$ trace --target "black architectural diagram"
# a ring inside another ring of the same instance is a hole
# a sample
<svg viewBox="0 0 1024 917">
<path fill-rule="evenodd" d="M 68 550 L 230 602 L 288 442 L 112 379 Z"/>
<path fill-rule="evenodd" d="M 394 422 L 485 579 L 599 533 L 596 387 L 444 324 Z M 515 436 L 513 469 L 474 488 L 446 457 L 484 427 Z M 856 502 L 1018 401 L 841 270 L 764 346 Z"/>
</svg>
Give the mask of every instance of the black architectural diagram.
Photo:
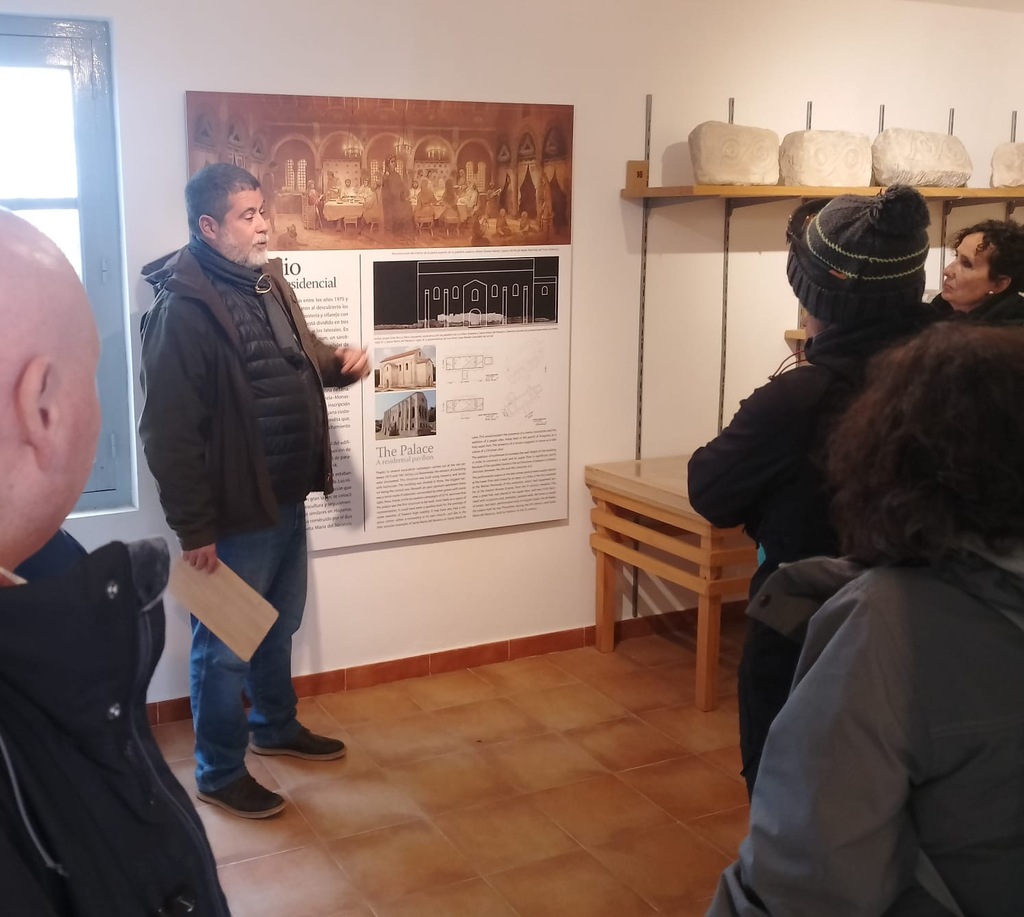
<svg viewBox="0 0 1024 917">
<path fill-rule="evenodd" d="M 378 261 L 374 265 L 374 312 L 376 329 L 409 328 L 480 328 L 502 325 L 558 322 L 559 260 L 557 256 L 534 257 L 449 260 Z"/>
</svg>

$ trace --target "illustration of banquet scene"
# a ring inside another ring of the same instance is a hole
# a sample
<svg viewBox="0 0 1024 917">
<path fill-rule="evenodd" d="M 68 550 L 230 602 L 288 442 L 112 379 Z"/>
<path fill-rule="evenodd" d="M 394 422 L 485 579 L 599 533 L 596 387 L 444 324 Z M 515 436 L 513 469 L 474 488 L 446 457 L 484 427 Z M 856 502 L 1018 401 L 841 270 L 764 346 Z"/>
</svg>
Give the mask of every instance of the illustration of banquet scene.
<svg viewBox="0 0 1024 917">
<path fill-rule="evenodd" d="M 270 230 L 270 248 L 275 251 L 510 246 L 565 244 L 571 243 L 572 106 L 291 96 L 232 93 L 187 92 L 186 96 L 190 173 L 212 162 L 230 162 L 249 170 L 262 184 Z"/>
</svg>

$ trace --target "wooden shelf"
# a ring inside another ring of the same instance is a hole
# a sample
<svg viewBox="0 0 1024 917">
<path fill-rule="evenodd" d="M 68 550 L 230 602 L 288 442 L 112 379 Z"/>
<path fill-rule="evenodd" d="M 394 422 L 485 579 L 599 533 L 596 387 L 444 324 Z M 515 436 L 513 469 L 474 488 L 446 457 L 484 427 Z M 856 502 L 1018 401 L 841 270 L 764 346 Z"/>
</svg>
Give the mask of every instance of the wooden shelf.
<svg viewBox="0 0 1024 917">
<path fill-rule="evenodd" d="M 780 200 L 833 197 L 845 194 L 868 196 L 884 191 L 883 187 L 840 187 L 721 185 L 693 185 L 649 187 L 649 163 L 646 159 L 627 162 L 626 186 L 621 192 L 621 197 L 628 200 L 669 199 L 681 203 L 712 199 L 767 203 Z M 995 203 L 1024 204 L 1024 188 L 951 188 L 917 187 L 925 199 L 954 203 L 958 202 L 974 204 Z"/>
</svg>

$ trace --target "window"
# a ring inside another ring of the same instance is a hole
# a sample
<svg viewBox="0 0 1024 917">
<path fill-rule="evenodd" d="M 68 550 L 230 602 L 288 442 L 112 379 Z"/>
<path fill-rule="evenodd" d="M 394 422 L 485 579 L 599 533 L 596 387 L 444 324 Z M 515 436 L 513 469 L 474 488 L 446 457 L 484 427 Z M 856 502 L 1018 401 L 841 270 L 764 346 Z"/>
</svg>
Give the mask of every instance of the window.
<svg viewBox="0 0 1024 917">
<path fill-rule="evenodd" d="M 94 467 L 76 511 L 130 507 L 134 503 L 133 410 L 129 368 L 118 165 L 111 79 L 111 56 L 107 23 L 0 15 L 0 122 L 5 136 L 0 146 L 0 203 L 35 225 L 59 245 L 80 275 L 94 310 L 102 347 L 97 379 L 103 419 Z"/>
</svg>

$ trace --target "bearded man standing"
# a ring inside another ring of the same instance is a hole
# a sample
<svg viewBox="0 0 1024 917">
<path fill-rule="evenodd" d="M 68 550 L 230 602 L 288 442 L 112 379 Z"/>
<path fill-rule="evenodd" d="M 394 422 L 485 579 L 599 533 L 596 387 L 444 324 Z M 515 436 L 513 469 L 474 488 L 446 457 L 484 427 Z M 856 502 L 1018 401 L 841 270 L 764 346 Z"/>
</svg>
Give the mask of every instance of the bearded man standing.
<svg viewBox="0 0 1024 917">
<path fill-rule="evenodd" d="M 346 386 L 365 378 L 370 368 L 365 349 L 328 346 L 308 330 L 295 294 L 283 276 L 280 261 L 267 259 L 268 223 L 259 181 L 242 168 L 223 163 L 206 166 L 189 180 L 185 196 L 191 238 L 187 247 L 144 268 L 143 273 L 158 292 L 153 307 L 143 320 L 141 376 L 145 399 L 139 431 L 168 523 L 179 538 L 185 560 L 198 570 L 212 572 L 221 560 L 271 603 L 280 615 L 248 664 L 193 618 L 190 674 L 198 797 L 245 818 L 263 818 L 280 812 L 286 801 L 251 778 L 243 763 L 247 745 L 258 754 L 329 760 L 345 755 L 342 741 L 312 734 L 296 718 L 297 699 L 291 681 L 291 642 L 301 621 L 306 598 L 307 563 L 304 500 L 311 491 L 332 492 L 333 478 L 324 386 Z M 243 688 L 252 705 L 247 720 L 242 701 Z"/>
</svg>

